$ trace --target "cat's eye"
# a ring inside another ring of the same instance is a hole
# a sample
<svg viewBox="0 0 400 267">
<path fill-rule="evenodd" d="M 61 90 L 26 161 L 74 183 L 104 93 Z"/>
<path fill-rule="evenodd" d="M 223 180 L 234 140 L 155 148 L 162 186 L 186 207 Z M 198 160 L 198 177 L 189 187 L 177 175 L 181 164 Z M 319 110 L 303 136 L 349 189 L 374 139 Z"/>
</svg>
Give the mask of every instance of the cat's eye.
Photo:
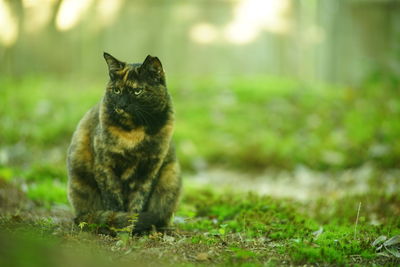
<svg viewBox="0 0 400 267">
<path fill-rule="evenodd" d="M 121 92 L 122 91 L 118 88 L 114 87 L 113 90 L 114 93 L 116 94 L 120 94 Z"/>
<path fill-rule="evenodd" d="M 143 91 L 143 89 L 134 89 L 133 93 L 135 93 L 133 94 L 137 96 L 140 95 Z"/>
</svg>

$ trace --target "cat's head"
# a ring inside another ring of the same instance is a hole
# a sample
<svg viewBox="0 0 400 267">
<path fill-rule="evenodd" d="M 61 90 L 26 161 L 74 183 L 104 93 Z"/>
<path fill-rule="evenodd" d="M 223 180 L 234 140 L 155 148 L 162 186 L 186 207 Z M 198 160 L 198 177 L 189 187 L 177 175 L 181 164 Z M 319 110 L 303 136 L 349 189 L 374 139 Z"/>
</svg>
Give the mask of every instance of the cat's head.
<svg viewBox="0 0 400 267">
<path fill-rule="evenodd" d="M 164 71 L 161 62 L 157 57 L 147 56 L 143 63 L 135 63 L 131 64 L 120 61 L 107 53 L 103 53 L 108 66 L 109 74 L 110 79 L 107 86 L 104 100 L 107 110 L 109 116 L 123 127 L 129 128 L 129 123 L 133 126 L 151 126 L 159 124 L 169 110 L 169 103 L 170 99 L 167 91 Z"/>
</svg>

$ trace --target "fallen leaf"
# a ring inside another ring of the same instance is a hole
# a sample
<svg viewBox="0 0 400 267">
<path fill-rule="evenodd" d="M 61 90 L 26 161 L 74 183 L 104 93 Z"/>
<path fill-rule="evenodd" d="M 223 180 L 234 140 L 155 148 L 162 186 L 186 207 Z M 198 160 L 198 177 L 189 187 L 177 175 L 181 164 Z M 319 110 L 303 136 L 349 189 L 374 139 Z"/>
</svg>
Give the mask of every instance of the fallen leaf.
<svg viewBox="0 0 400 267">
<path fill-rule="evenodd" d="M 323 228 L 321 225 L 320 228 L 316 231 L 312 233 L 315 239 L 317 239 L 323 232 Z"/>
<path fill-rule="evenodd" d="M 400 252 L 398 248 L 392 247 L 385 247 L 388 252 L 394 256 L 398 258 L 400 258 Z"/>
<path fill-rule="evenodd" d="M 390 255 L 388 253 L 384 252 L 380 252 L 376 254 L 379 256 L 390 257 Z"/>
<path fill-rule="evenodd" d="M 383 248 L 393 256 L 399 258 L 400 258 L 400 235 L 396 235 L 387 240 L 387 236 L 379 236 L 372 244 L 372 246 L 376 247 L 376 252 L 381 251 L 378 255 L 381 255 L 385 254 L 388 256 L 390 255 L 382 251 Z"/>
<path fill-rule="evenodd" d="M 376 247 L 378 245 L 384 242 L 387 238 L 386 236 L 379 236 L 372 244 L 372 246 Z"/>
<path fill-rule="evenodd" d="M 395 235 L 397 236 L 394 236 L 388 240 L 383 244 L 385 247 L 392 246 L 399 244 L 400 244 L 400 235 Z"/>
</svg>

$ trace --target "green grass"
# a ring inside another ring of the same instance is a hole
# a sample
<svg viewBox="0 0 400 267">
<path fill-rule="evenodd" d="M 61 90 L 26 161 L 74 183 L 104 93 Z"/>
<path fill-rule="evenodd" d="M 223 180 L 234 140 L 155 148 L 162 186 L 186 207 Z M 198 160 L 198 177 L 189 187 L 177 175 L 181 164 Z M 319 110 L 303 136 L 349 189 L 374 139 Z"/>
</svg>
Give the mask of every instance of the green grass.
<svg viewBox="0 0 400 267">
<path fill-rule="evenodd" d="M 67 183 L 66 171 L 62 168 L 56 166 L 44 165 L 34 165 L 29 169 L 25 170 L 9 168 L 10 167 L 0 167 L 0 179 L 7 181 L 13 181 L 19 184 L 24 184 L 24 186 L 27 196 L 32 200 L 40 203 L 48 208 L 55 204 L 68 204 L 66 188 L 67 188 L 66 181 Z"/>
<path fill-rule="evenodd" d="M 26 212 L 22 210 L 14 214 L 3 214 L 0 218 L 0 243 L 12 239 L 12 249 L 5 251 L 0 249 L 0 258 L 12 265 L 23 266 L 20 258 L 33 261 L 30 266 L 58 266 L 62 265 L 59 259 L 50 257 L 51 263 L 43 263 L 41 258 L 31 257 L 32 253 L 39 254 L 51 247 L 54 255 L 61 255 L 73 263 L 78 263 L 83 252 L 85 262 L 96 262 L 100 256 L 105 266 L 142 261 L 143 264 L 161 264 L 174 265 L 207 264 L 241 266 L 269 266 L 314 264 L 323 265 L 395 265 L 400 263 L 394 256 L 380 256 L 371 245 L 376 238 L 382 235 L 389 237 L 400 234 L 400 215 L 398 209 L 400 202 L 398 195 L 391 199 L 391 206 L 387 206 L 387 195 L 364 195 L 339 199 L 333 204 L 322 198 L 317 206 L 312 203 L 300 203 L 292 200 L 278 199 L 250 194 L 218 193 L 209 189 L 199 189 L 188 187 L 176 216 L 175 230 L 163 234 L 155 232 L 139 237 L 130 237 L 124 232 L 119 232 L 115 238 L 83 232 L 79 227 L 72 225 L 72 221 L 63 222 L 62 215 L 55 216 L 50 209 L 51 219 L 41 212 L 35 215 L 35 211 Z M 362 212 L 355 231 L 355 217 L 357 204 L 360 199 L 364 199 Z M 383 206 L 390 216 L 382 217 L 385 213 L 372 213 L 376 206 Z M 76 257 L 71 248 L 80 247 L 80 256 Z M 328 213 L 321 212 L 333 206 L 335 211 Z M 16 246 L 18 241 L 25 242 L 28 246 Z M 38 204 L 44 205 L 47 199 L 43 198 Z M 99 256 L 91 255 L 96 250 Z M 337 217 L 340 209 L 341 218 Z"/>
<path fill-rule="evenodd" d="M 180 225 L 180 228 L 193 231 L 205 231 L 211 234 L 223 237 L 239 233 L 246 239 L 266 238 L 269 243 L 276 243 L 278 253 L 288 255 L 295 264 L 310 263 L 350 264 L 352 256 L 357 256 L 363 261 L 368 261 L 379 258 L 371 244 L 380 235 L 392 236 L 400 234 L 400 220 L 398 209 L 393 207 L 400 205 L 400 197 L 394 197 L 388 206 L 385 195 L 368 195 L 341 199 L 332 204 L 320 199 L 320 204 L 311 211 L 312 216 L 307 216 L 299 210 L 307 210 L 310 214 L 310 204 L 302 204 L 287 200 L 279 200 L 266 197 L 262 197 L 251 194 L 241 195 L 227 193 L 223 194 L 216 194 L 211 191 L 197 191 L 186 194 L 180 213 L 189 217 L 187 223 Z M 356 204 L 361 199 L 365 200 L 362 215 L 358 223 L 355 235 L 355 217 L 357 210 Z M 377 214 L 372 212 L 376 206 L 386 206 L 378 216 L 382 223 L 375 225 L 371 223 Z M 320 210 L 325 210 L 333 205 L 335 210 L 340 210 L 340 217 L 337 211 L 323 215 Z M 211 242 L 202 239 L 195 242 Z M 365 214 L 366 209 L 372 213 Z M 390 214 L 386 216 L 382 212 L 386 212 Z M 323 230 L 317 235 L 319 229 Z"/>
<path fill-rule="evenodd" d="M 379 235 L 392 236 L 400 234 L 400 200 L 397 187 L 390 194 L 379 189 L 386 169 L 398 167 L 400 156 L 400 100 L 397 80 L 387 82 L 383 79 L 371 79 L 359 87 L 338 87 L 305 83 L 281 77 L 236 77 L 226 80 L 203 77 L 190 79 L 171 78 L 169 82 L 176 110 L 177 121 L 175 135 L 179 158 L 185 173 L 209 167 L 221 166 L 242 171 L 259 171 L 268 168 L 290 170 L 300 165 L 333 173 L 368 163 L 376 170 L 366 184 L 370 188 L 366 193 L 338 198 L 327 197 L 304 203 L 249 194 L 219 193 L 214 190 L 187 188 L 176 217 L 180 219 L 174 232 L 166 234 L 153 233 L 142 237 L 128 237 L 122 233 L 114 238 L 85 233 L 71 223 L 70 214 L 62 215 L 59 209 L 67 204 L 65 158 L 69 141 L 78 121 L 89 108 L 101 98 L 105 82 L 49 77 L 32 77 L 17 79 L 0 77 L 0 185 L 13 184 L 20 190 L 0 191 L 0 199 L 10 198 L 9 203 L 18 203 L 21 194 L 25 194 L 32 203 L 12 213 L 7 210 L 0 213 L 0 265 L 28 266 L 20 259 L 29 259 L 34 262 L 30 266 L 54 266 L 62 255 L 71 262 L 92 261 L 91 256 L 76 256 L 70 249 L 76 247 L 83 248 L 81 254 L 91 255 L 88 251 L 98 250 L 111 264 L 135 261 L 146 265 L 155 261 L 172 265 L 181 264 L 185 266 L 205 263 L 226 266 L 276 266 L 293 264 L 370 265 L 395 265 L 400 263 L 393 257 L 380 257 L 371 244 Z M 48 251 L 48 247 L 54 247 L 55 262 L 41 262 L 42 258 L 32 257 Z M 1 248 L 9 240 L 13 240 L 11 254 Z M 362 207 L 356 231 L 355 224 L 359 202 Z M 26 247 L 17 245 L 25 241 Z"/>
<path fill-rule="evenodd" d="M 359 88 L 353 87 L 338 87 L 323 85 L 312 85 L 286 78 L 262 76 L 251 77 L 235 77 L 225 80 L 219 80 L 205 77 L 188 79 L 170 78 L 169 85 L 176 109 L 176 125 L 175 138 L 181 163 L 185 171 L 198 170 L 208 165 L 214 166 L 219 165 L 248 171 L 261 170 L 268 168 L 291 169 L 299 164 L 322 170 L 335 170 L 358 166 L 370 162 L 382 168 L 391 168 L 397 166 L 400 155 L 400 143 L 396 141 L 400 135 L 400 94 L 397 89 L 398 83 L 387 84 L 382 80 L 372 80 Z M 63 168 L 65 160 L 65 152 L 73 131 L 82 115 L 102 97 L 105 82 L 62 78 L 27 77 L 20 79 L 0 77 L 0 97 L 2 101 L 0 108 L 0 165 L 25 166 L 44 162 Z"/>
</svg>

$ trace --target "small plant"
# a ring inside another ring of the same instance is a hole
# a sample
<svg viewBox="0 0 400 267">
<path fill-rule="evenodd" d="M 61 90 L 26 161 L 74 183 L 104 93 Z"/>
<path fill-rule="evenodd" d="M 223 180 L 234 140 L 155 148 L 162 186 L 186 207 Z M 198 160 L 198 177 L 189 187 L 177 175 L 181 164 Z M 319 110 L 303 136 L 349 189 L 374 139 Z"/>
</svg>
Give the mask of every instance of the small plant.
<svg viewBox="0 0 400 267">
<path fill-rule="evenodd" d="M 81 222 L 78 224 L 79 230 L 80 228 L 80 233 L 82 233 L 82 232 L 86 225 L 87 227 L 88 223 L 86 222 Z"/>
<path fill-rule="evenodd" d="M 219 229 L 218 230 L 219 234 L 223 236 L 227 233 L 226 228 L 227 230 L 228 224 L 221 224 Z"/>
<path fill-rule="evenodd" d="M 123 228 L 119 228 L 111 227 L 110 229 L 118 233 L 126 233 L 131 234 L 133 230 L 138 219 L 138 214 L 134 213 L 136 214 L 131 214 L 128 218 L 129 225 Z"/>
</svg>

